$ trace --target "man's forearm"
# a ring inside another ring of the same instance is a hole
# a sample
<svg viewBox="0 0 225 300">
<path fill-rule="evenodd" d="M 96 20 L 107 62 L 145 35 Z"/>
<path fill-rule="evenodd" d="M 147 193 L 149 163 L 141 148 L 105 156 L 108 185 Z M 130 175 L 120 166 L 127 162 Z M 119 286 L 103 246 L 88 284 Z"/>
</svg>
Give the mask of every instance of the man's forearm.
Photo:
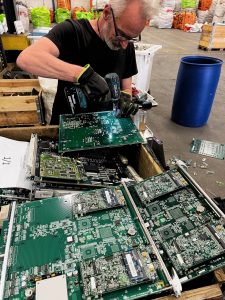
<svg viewBox="0 0 225 300">
<path fill-rule="evenodd" d="M 39 52 L 34 56 L 30 56 L 29 58 L 29 53 L 24 53 L 25 58 L 22 52 L 21 56 L 18 58 L 17 62 L 18 66 L 22 68 L 24 70 L 35 75 L 51 78 L 56 78 L 62 80 L 73 82 L 74 82 L 75 77 L 77 77 L 80 73 L 82 71 L 83 67 L 75 65 L 70 64 L 62 61 L 56 57 L 52 56 L 51 54 Z"/>
<path fill-rule="evenodd" d="M 48 39 L 44 37 L 27 48 L 21 52 L 17 59 L 17 65 L 22 69 L 35 75 L 41 76 L 43 77 L 54 78 L 67 81 L 74 82 L 74 79 L 80 74 L 83 69 L 83 67 L 76 65 L 70 64 L 58 59 L 59 55 L 59 51 L 55 44 Z"/>
</svg>

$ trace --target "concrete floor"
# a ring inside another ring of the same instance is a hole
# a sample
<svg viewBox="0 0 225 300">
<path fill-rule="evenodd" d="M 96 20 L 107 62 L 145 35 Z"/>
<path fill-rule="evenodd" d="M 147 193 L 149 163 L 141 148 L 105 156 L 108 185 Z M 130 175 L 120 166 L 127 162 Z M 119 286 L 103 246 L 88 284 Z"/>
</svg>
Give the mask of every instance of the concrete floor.
<svg viewBox="0 0 225 300">
<path fill-rule="evenodd" d="M 168 162 L 174 156 L 186 160 L 191 160 L 201 166 L 203 157 L 202 155 L 190 153 L 190 144 L 193 138 L 197 138 L 225 144 L 225 83 L 225 65 L 223 65 L 219 83 L 208 123 L 204 126 L 197 128 L 184 127 L 175 123 L 170 120 L 172 104 L 177 74 L 181 57 L 188 55 L 200 55 L 217 57 L 225 61 L 225 51 L 206 51 L 198 49 L 198 44 L 200 37 L 200 33 L 187 33 L 180 30 L 170 29 L 159 29 L 147 27 L 142 34 L 142 41 L 146 43 L 162 45 L 162 49 L 157 52 L 153 59 L 153 66 L 151 74 L 150 89 L 152 94 L 155 98 L 159 105 L 148 112 L 147 120 L 147 124 L 151 129 L 156 137 L 162 140 L 164 144 L 165 157 Z M 214 158 L 206 157 L 207 169 L 195 168 L 192 166 L 187 170 L 199 184 L 208 194 L 212 198 L 218 196 L 225 198 L 225 161 Z M 214 174 L 206 174 L 206 170 L 214 171 Z"/>
</svg>

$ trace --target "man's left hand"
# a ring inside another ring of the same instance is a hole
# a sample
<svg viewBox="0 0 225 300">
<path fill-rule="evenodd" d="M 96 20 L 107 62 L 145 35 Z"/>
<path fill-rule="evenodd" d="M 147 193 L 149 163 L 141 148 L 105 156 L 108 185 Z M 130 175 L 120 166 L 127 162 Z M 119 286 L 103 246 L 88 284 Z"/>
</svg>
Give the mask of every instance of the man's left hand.
<svg viewBox="0 0 225 300">
<path fill-rule="evenodd" d="M 132 101 L 132 95 L 125 91 L 121 91 L 120 100 L 119 98 L 118 105 L 119 113 L 119 117 L 128 117 L 131 115 L 135 115 L 138 111 L 139 107 L 140 106 Z"/>
</svg>

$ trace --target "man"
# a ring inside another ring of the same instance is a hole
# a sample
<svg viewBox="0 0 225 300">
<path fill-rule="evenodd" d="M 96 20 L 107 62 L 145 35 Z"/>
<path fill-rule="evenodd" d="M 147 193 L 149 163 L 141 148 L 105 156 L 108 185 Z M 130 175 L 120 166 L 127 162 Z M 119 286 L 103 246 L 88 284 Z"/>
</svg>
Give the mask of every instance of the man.
<svg viewBox="0 0 225 300">
<path fill-rule="evenodd" d="M 138 37 L 146 25 L 146 21 L 150 19 L 153 9 L 151 0 L 109 0 L 104 9 L 99 19 L 90 21 L 84 20 L 75 21 L 69 20 L 55 26 L 47 35 L 24 50 L 19 56 L 17 60 L 18 66 L 27 71 L 33 74 L 45 77 L 59 79 L 57 92 L 54 103 L 51 124 L 58 124 L 59 120 L 59 115 L 71 112 L 64 93 L 65 87 L 69 87 L 77 84 L 89 87 L 89 104 L 95 111 L 101 109 L 101 101 L 108 92 L 108 87 L 106 82 L 103 78 L 106 74 L 114 72 L 118 74 L 120 79 L 121 90 L 131 93 L 132 76 L 136 74 L 137 70 L 134 47 L 130 40 Z M 131 102 L 130 97 L 124 97 L 119 104 L 125 115 L 135 113 L 137 107 Z"/>
</svg>

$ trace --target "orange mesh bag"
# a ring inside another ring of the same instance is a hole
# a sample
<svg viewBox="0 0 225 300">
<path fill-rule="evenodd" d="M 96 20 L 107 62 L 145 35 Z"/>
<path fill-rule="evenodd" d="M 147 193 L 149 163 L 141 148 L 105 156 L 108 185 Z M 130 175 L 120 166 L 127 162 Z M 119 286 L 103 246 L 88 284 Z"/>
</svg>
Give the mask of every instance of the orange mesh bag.
<svg viewBox="0 0 225 300">
<path fill-rule="evenodd" d="M 204 11 L 209 10 L 210 7 L 212 3 L 212 0 L 200 0 L 199 3 L 199 8 L 198 6 L 199 10 L 200 10 Z"/>
<path fill-rule="evenodd" d="M 180 12 L 176 14 L 173 21 L 173 27 L 177 29 L 186 30 L 185 24 L 195 24 L 197 19 L 196 14 L 195 12 Z"/>
<path fill-rule="evenodd" d="M 69 10 L 71 10 L 71 0 L 57 0 L 57 8 L 65 8 Z"/>
<path fill-rule="evenodd" d="M 50 13 L 50 20 L 52 24 L 54 21 L 54 13 L 53 9 L 49 9 Z"/>
<path fill-rule="evenodd" d="M 183 30 L 185 30 L 185 24 L 195 24 L 197 20 L 197 17 L 195 12 L 186 12 L 185 15 L 183 26 Z"/>
<path fill-rule="evenodd" d="M 182 29 L 184 16 L 184 12 L 180 12 L 178 13 L 174 16 L 173 23 L 173 27 L 176 29 Z"/>
<path fill-rule="evenodd" d="M 177 29 L 178 19 L 177 14 L 175 14 L 173 18 L 173 22 L 172 27 L 176 29 Z"/>
</svg>

